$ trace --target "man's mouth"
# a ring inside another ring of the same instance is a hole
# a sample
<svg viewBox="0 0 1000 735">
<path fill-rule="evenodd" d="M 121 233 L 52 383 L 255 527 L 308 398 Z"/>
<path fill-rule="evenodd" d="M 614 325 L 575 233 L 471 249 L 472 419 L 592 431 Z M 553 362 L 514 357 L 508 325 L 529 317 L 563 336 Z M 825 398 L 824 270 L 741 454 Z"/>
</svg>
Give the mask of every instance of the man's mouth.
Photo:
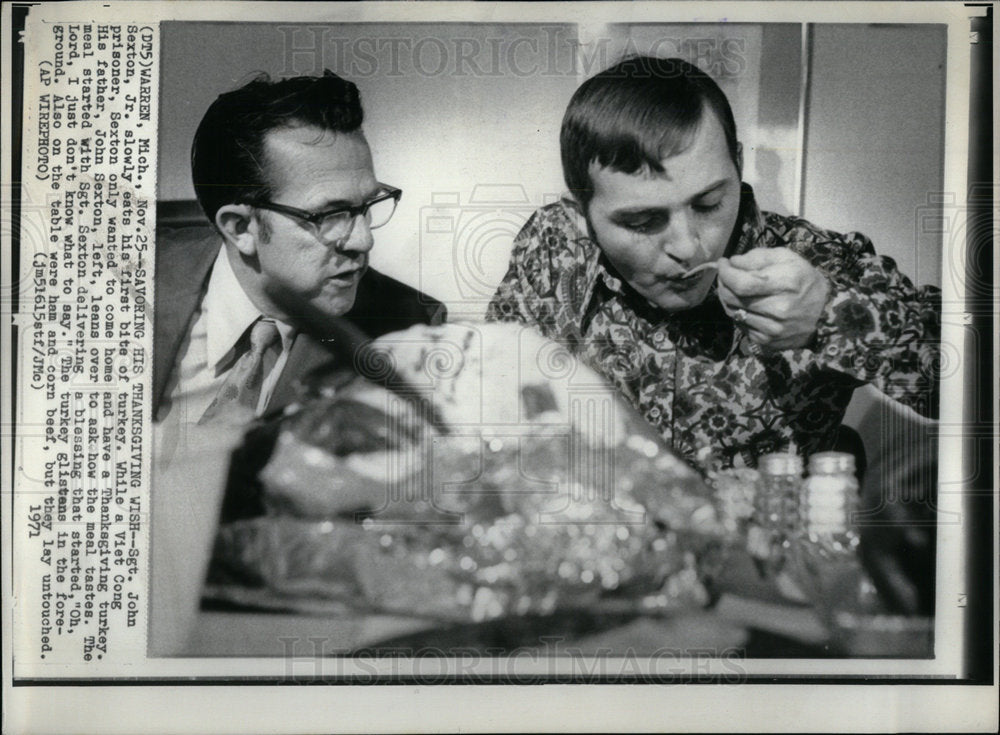
<svg viewBox="0 0 1000 735">
<path fill-rule="evenodd" d="M 667 280 L 666 285 L 671 292 L 678 293 L 683 293 L 692 290 L 700 282 L 696 275 L 694 278 L 690 278 L 678 280 Z"/>
<path fill-rule="evenodd" d="M 365 270 L 365 266 L 359 266 L 357 267 L 343 270 L 332 276 L 328 279 L 336 282 L 346 284 L 352 283 L 358 280 Z"/>
<path fill-rule="evenodd" d="M 702 274 L 700 272 L 693 275 L 683 275 L 664 278 L 663 280 L 672 287 L 677 288 L 684 288 L 693 285 L 699 281 Z"/>
<path fill-rule="evenodd" d="M 718 269 L 716 263 L 709 261 L 701 264 L 682 273 L 666 277 L 662 279 L 674 287 L 683 288 L 693 285 L 699 281 L 703 275 L 705 271 Z"/>
</svg>

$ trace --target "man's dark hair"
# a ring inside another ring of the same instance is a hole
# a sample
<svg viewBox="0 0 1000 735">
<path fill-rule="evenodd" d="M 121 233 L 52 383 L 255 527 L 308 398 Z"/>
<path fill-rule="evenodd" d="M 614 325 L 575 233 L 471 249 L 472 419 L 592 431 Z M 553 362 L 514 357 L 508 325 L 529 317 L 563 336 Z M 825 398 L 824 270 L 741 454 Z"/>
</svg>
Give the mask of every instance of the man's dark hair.
<svg viewBox="0 0 1000 735">
<path fill-rule="evenodd" d="M 265 135 L 274 129 L 313 126 L 329 131 L 350 133 L 359 130 L 363 121 L 363 112 L 357 86 L 326 69 L 321 77 L 303 76 L 274 81 L 265 73 L 236 90 L 220 95 L 206 112 L 196 132 L 191 151 L 192 178 L 199 204 L 212 223 L 219 208 L 228 203 L 267 200 L 271 195 L 266 170 Z"/>
<path fill-rule="evenodd" d="M 677 58 L 663 59 L 636 55 L 621 61 L 583 83 L 573 95 L 563 119 L 560 137 L 562 163 L 565 180 L 572 194 L 586 207 L 593 195 L 593 185 L 588 171 L 591 163 L 630 175 L 644 168 L 662 174 L 662 159 L 681 152 L 690 145 L 707 109 L 713 111 L 722 125 L 732 161 L 739 169 L 739 156 L 735 121 L 727 98 L 713 79 L 692 64 Z"/>
</svg>

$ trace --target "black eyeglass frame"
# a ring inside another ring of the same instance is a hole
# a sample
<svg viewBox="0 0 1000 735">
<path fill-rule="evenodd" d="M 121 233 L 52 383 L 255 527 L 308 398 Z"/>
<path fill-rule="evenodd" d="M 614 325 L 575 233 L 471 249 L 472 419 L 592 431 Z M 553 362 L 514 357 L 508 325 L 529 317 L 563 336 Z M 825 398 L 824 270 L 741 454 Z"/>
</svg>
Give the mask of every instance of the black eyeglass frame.
<svg viewBox="0 0 1000 735">
<path fill-rule="evenodd" d="M 331 215 L 344 214 L 351 215 L 350 222 L 354 222 L 358 216 L 364 217 L 373 205 L 392 198 L 395 202 L 393 214 L 402 196 L 403 191 L 399 188 L 378 182 L 378 186 L 385 192 L 357 206 L 340 207 L 319 212 L 311 212 L 294 207 L 265 200 L 248 200 L 242 203 L 258 208 L 273 211 L 290 216 L 310 224 L 316 231 L 317 236 L 323 220 Z M 375 229 L 382 226 L 391 220 L 392 214 L 385 222 L 371 228 Z"/>
</svg>

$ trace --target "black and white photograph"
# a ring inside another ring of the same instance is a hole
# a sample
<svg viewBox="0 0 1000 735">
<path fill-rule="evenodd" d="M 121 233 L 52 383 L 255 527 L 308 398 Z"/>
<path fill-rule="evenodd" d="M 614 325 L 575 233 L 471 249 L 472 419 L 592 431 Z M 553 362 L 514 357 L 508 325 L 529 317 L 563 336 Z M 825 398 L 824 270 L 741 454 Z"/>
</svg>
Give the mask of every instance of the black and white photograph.
<svg viewBox="0 0 1000 735">
<path fill-rule="evenodd" d="M 5 630 L 5 689 L 24 695 L 121 696 L 131 727 L 151 732 L 538 730 L 941 730 L 943 721 L 986 732 L 997 723 L 996 674 L 995 244 L 992 7 L 941 3 L 195 3 L 28 4 L 5 11 L 6 78 L 19 92 L 3 111 L 18 136 L 4 163 L 4 332 L 10 484 L 4 484 Z M 192 714 L 215 699 L 247 717 Z M 19 721 L 57 728 L 55 715 L 22 710 Z M 86 722 L 104 722 L 94 698 Z"/>
</svg>

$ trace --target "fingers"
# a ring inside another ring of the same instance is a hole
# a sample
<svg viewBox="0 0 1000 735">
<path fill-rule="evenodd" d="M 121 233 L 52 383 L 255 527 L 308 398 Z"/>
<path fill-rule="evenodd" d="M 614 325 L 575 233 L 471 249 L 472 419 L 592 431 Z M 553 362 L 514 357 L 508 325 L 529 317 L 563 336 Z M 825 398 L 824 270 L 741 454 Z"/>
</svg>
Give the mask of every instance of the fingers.
<svg viewBox="0 0 1000 735">
<path fill-rule="evenodd" d="M 719 297 L 725 311 L 743 332 L 756 344 L 769 350 L 783 350 L 801 346 L 803 340 L 799 330 L 789 330 L 789 305 L 787 297 L 779 296 L 741 300 L 727 290 L 720 288 Z"/>
<path fill-rule="evenodd" d="M 782 350 L 806 346 L 812 338 L 828 292 L 828 286 L 822 275 L 806 260 L 787 248 L 757 249 L 731 259 L 719 259 L 718 296 L 726 312 L 754 342 L 763 347 Z"/>
<path fill-rule="evenodd" d="M 754 270 L 746 270 L 732 266 L 727 258 L 719 259 L 718 279 L 720 286 L 726 289 L 740 299 L 771 294 L 774 290 L 766 275 Z"/>
<path fill-rule="evenodd" d="M 734 321 L 741 330 L 755 343 L 762 346 L 773 347 L 777 346 L 782 333 L 782 326 L 766 315 L 741 308 L 736 308 L 731 315 Z"/>
<path fill-rule="evenodd" d="M 777 323 L 783 322 L 791 316 L 791 307 L 793 300 L 787 292 L 755 294 L 739 293 L 728 284 L 720 280 L 718 290 L 719 298 L 730 317 L 735 310 L 741 308 L 771 319 Z"/>
<path fill-rule="evenodd" d="M 757 343 L 763 344 L 779 334 L 781 330 L 781 325 L 768 315 L 768 313 L 757 308 L 753 300 L 743 300 L 738 298 L 726 289 L 719 288 L 719 296 L 724 310 L 731 319 Z"/>
<path fill-rule="evenodd" d="M 724 258 L 719 261 L 719 280 L 728 284 L 734 292 L 741 296 L 758 296 L 784 292 L 798 292 L 812 270 L 812 266 L 803 258 L 787 248 L 759 248 L 728 259 Z"/>
<path fill-rule="evenodd" d="M 793 262 L 802 258 L 788 248 L 780 247 L 774 248 L 755 248 L 743 254 L 735 255 L 728 259 L 733 267 L 745 270 L 757 270 L 776 265 Z"/>
</svg>

